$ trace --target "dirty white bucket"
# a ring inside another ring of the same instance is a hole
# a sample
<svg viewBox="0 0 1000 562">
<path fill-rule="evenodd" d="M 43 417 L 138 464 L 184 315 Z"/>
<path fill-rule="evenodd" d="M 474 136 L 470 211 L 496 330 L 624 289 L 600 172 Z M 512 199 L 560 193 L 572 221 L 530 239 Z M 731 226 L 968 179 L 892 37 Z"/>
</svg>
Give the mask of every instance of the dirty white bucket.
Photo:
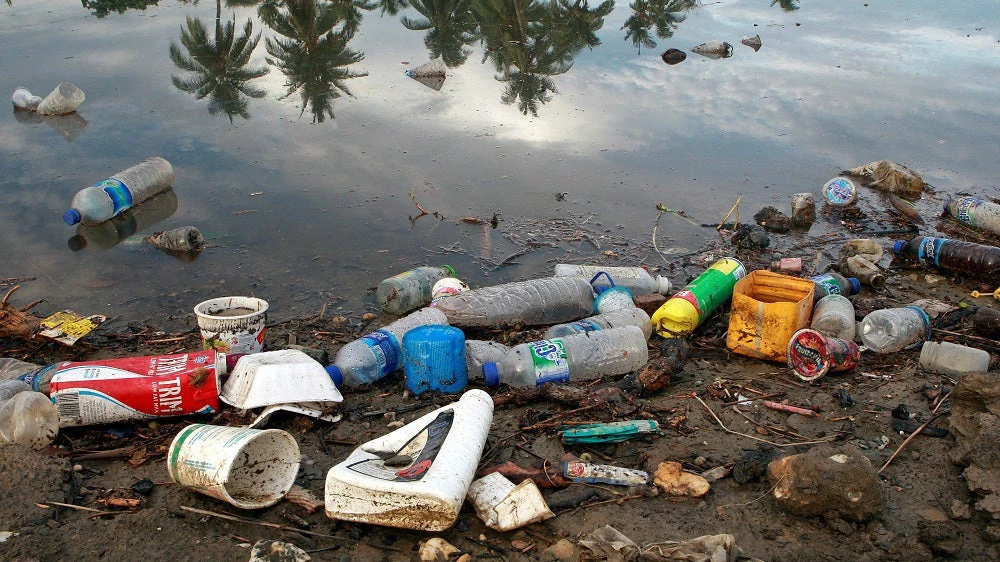
<svg viewBox="0 0 1000 562">
<path fill-rule="evenodd" d="M 279 404 L 307 402 L 343 402 L 343 397 L 322 364 L 300 350 L 286 349 L 253 354 L 241 357 L 222 389 L 220 397 L 226 403 L 241 409 L 248 409 Z"/>
<path fill-rule="evenodd" d="M 202 337 L 204 349 L 213 349 L 225 353 L 240 353 L 247 354 L 261 352 L 263 348 L 266 313 L 269 304 L 262 299 L 251 297 L 229 296 L 207 300 L 198 304 L 194 309 Z"/>
<path fill-rule="evenodd" d="M 329 470 L 325 490 L 326 515 L 335 519 L 427 531 L 442 531 L 454 524 L 474 476 L 492 422 L 493 402 L 488 393 L 475 389 L 465 393 L 460 400 L 431 412 L 397 430 L 360 446 L 344 461 Z"/>
<path fill-rule="evenodd" d="M 529 478 L 516 485 L 497 471 L 471 483 L 467 497 L 479 516 L 488 527 L 504 532 L 512 530 L 540 521 L 554 517 L 536 484 Z"/>
<path fill-rule="evenodd" d="M 274 429 L 262 430 L 195 424 L 187 427 L 177 434 L 168 451 L 168 469 L 171 479 L 178 484 L 244 509 L 259 509 L 275 504 L 285 496 L 292 486 L 299 469 L 300 455 L 298 446 L 294 438 L 285 431 Z"/>
</svg>

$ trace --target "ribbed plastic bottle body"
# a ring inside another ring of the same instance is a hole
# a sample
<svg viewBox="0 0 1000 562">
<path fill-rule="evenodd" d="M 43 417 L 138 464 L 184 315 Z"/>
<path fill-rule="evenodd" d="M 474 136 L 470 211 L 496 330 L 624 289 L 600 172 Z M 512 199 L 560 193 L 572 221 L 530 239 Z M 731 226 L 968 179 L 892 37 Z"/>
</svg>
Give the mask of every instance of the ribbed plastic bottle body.
<svg viewBox="0 0 1000 562">
<path fill-rule="evenodd" d="M 635 306 L 600 314 L 570 323 L 558 324 L 551 327 L 543 334 L 543 338 L 548 339 L 580 333 L 625 326 L 638 326 L 642 331 L 648 340 L 652 331 L 650 316 L 643 310 Z"/>
<path fill-rule="evenodd" d="M 18 393 L 32 390 L 30 385 L 25 382 L 18 379 L 12 379 L 8 380 L 0 380 L 0 404 L 1 404 L 12 398 Z"/>
<path fill-rule="evenodd" d="M 477 378 L 482 379 L 482 365 L 488 362 L 498 363 L 510 349 L 510 347 L 500 343 L 486 340 L 467 340 L 465 342 L 465 348 L 468 377 L 471 379 Z"/>
<path fill-rule="evenodd" d="M 439 267 L 435 266 L 426 266 L 418 267 L 383 280 L 378 286 L 376 294 L 377 303 L 384 312 L 392 314 L 402 314 L 428 304 L 432 298 L 432 287 L 440 279 L 454 276 L 455 272 L 449 265 Z"/>
<path fill-rule="evenodd" d="M 841 295 L 827 295 L 815 303 L 810 327 L 824 335 L 850 341 L 854 341 L 856 330 L 855 312 L 851 302 L 845 297 Z"/>
<path fill-rule="evenodd" d="M 858 292 L 860 282 L 856 279 L 854 284 L 847 278 L 837 273 L 831 272 L 816 276 L 810 278 L 816 286 L 815 294 L 817 299 L 832 294 L 838 294 L 848 296 L 855 294 Z"/>
<path fill-rule="evenodd" d="M 877 310 L 870 313 L 862 320 L 859 326 L 859 335 L 865 347 L 879 354 L 896 352 L 926 340 L 929 334 L 930 321 L 926 313 L 918 307 L 914 306 Z"/>
<path fill-rule="evenodd" d="M 908 241 L 898 241 L 894 246 L 894 252 L 924 265 L 987 280 L 996 280 L 1000 274 L 1000 248 L 958 240 L 930 237 L 915 237 Z"/>
<path fill-rule="evenodd" d="M 515 387 L 528 387 L 544 384 L 548 382 L 561 383 L 578 380 L 586 380 L 629 373 L 642 367 L 648 360 L 647 342 L 641 329 L 635 326 L 623 327 L 576 334 L 563 337 L 521 344 L 512 348 L 496 366 L 499 381 Z M 487 378 L 487 384 L 496 383 Z"/>
<path fill-rule="evenodd" d="M 103 222 L 162 191 L 170 187 L 174 180 L 174 173 L 171 164 L 163 158 L 153 157 L 144 160 L 138 164 L 117 173 L 93 186 L 82 189 L 74 197 L 69 210 L 64 213 L 64 220 L 69 224 L 97 224 Z"/>
<path fill-rule="evenodd" d="M 921 368 L 927 371 L 957 377 L 969 372 L 984 372 L 988 370 L 990 362 L 990 354 L 983 350 L 953 343 L 927 341 L 922 345 L 919 361 Z"/>
<path fill-rule="evenodd" d="M 55 405 L 44 394 L 28 391 L 15 394 L 12 398 L 0 405 L 0 443 L 15 444 L 37 448 L 45 447 L 52 442 L 58 432 L 59 423 L 58 412 Z"/>
<path fill-rule="evenodd" d="M 958 221 L 967 225 L 1000 234 L 1000 205 L 975 197 L 968 196 L 955 199 L 949 199 L 945 206 L 946 211 Z"/>
<path fill-rule="evenodd" d="M 333 363 L 340 371 L 345 385 L 354 386 L 371 383 L 388 375 L 401 367 L 403 363 L 403 354 L 402 339 L 406 332 L 417 326 L 436 324 L 447 325 L 448 321 L 444 314 L 435 308 L 423 308 L 367 335 L 345 345 L 339 350 Z"/>
<path fill-rule="evenodd" d="M 606 272 L 612 279 L 616 286 L 626 287 L 636 295 L 652 293 L 669 294 L 671 289 L 670 280 L 658 275 L 654 277 L 644 268 L 637 266 L 628 267 L 618 266 L 607 266 L 566 264 L 555 264 L 554 276 L 574 276 L 585 277 L 589 280 L 601 272 Z M 611 286 L 603 276 L 594 282 L 595 289 Z"/>
<path fill-rule="evenodd" d="M 581 277 L 547 277 L 492 286 L 463 292 L 438 302 L 435 308 L 444 312 L 451 325 L 475 327 L 519 324 L 532 325 L 559 323 L 581 318 L 593 313 L 594 295 L 588 280 Z"/>
</svg>

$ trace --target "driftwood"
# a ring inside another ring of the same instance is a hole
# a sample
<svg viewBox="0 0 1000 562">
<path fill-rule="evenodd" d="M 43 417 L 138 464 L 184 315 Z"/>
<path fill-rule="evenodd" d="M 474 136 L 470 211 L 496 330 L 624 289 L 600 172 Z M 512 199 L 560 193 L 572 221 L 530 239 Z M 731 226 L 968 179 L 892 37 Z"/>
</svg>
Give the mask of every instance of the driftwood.
<svg viewBox="0 0 1000 562">
<path fill-rule="evenodd" d="M 43 301 L 39 300 L 20 308 L 10 305 L 8 301 L 12 294 L 21 288 L 19 284 L 9 290 L 0 301 L 0 337 L 16 337 L 26 339 L 32 338 L 41 328 L 40 319 L 26 312 Z"/>
</svg>

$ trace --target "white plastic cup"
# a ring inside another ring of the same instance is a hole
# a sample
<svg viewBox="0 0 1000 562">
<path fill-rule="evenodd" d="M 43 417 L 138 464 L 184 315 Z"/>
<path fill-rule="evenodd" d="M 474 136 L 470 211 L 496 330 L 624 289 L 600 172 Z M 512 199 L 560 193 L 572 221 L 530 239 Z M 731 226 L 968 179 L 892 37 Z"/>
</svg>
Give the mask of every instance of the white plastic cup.
<svg viewBox="0 0 1000 562">
<path fill-rule="evenodd" d="M 178 484 L 203 494 L 222 500 L 242 509 L 258 509 L 274 505 L 286 495 L 294 483 L 301 459 L 299 449 L 294 437 L 285 431 L 274 429 L 263 430 L 195 424 L 187 427 L 177 434 L 168 451 L 168 471 L 172 480 Z"/>
<path fill-rule="evenodd" d="M 262 352 L 268 303 L 262 299 L 252 297 L 230 296 L 207 300 L 197 305 L 194 310 L 201 333 L 204 349 L 214 349 L 220 352 L 248 354 Z"/>
</svg>

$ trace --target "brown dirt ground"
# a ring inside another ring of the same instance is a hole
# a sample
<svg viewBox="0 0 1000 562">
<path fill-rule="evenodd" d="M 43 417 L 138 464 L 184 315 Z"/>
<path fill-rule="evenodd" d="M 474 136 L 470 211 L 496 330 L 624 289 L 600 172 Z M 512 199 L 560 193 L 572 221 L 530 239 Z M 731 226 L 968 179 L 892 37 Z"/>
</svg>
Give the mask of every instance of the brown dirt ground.
<svg viewBox="0 0 1000 562">
<path fill-rule="evenodd" d="M 251 545 L 261 539 L 283 539 L 311 552 L 312 560 L 417 560 L 417 544 L 432 534 L 332 521 L 320 511 L 310 514 L 285 502 L 252 513 L 172 485 L 163 458 L 173 436 L 194 418 L 122 425 L 127 436 L 114 436 L 101 427 L 64 430 L 52 448 L 41 453 L 14 447 L 0 448 L 0 530 L 18 533 L 0 544 L 1 560 L 249 560 Z M 567 407 L 540 402 L 497 408 L 482 467 L 511 459 L 525 467 L 542 457 L 554 463 L 566 450 L 601 462 L 652 471 L 660 461 L 675 460 L 694 471 L 733 463 L 759 443 L 749 438 L 724 432 L 691 393 L 702 397 L 730 429 L 779 443 L 791 441 L 779 432 L 793 432 L 811 440 L 841 435 L 839 442 L 869 442 L 888 437 L 886 448 L 864 451 L 877 469 L 906 437 L 892 431 L 890 410 L 904 402 L 917 419 L 926 419 L 932 407 L 924 391 L 955 385 L 949 378 L 920 371 L 915 350 L 882 356 L 866 353 L 854 372 L 830 375 L 811 386 L 796 382 L 783 365 L 742 358 L 725 351 L 724 334 L 728 312 L 716 314 L 692 339 L 692 356 L 667 388 L 638 402 L 662 425 L 662 436 L 613 445 L 565 449 L 554 430 L 521 432 L 525 420 L 539 421 Z M 703 499 L 669 500 L 662 496 L 624 500 L 564 511 L 552 519 L 506 535 L 485 528 L 467 504 L 454 527 L 439 535 L 476 559 L 538 560 L 542 550 L 561 538 L 575 539 L 609 523 L 638 543 L 686 539 L 708 534 L 731 533 L 747 555 L 764 560 L 933 560 L 936 556 L 917 530 L 920 519 L 948 513 L 954 501 L 970 506 L 973 500 L 961 476 L 962 468 L 948 461 L 955 439 L 917 436 L 881 475 L 887 505 L 876 519 L 866 524 L 794 516 L 782 510 L 770 497 L 767 479 L 740 485 L 732 477 L 717 481 Z M 455 397 L 409 397 L 399 372 L 374 388 L 345 395 L 343 422 L 332 424 L 279 413 L 270 424 L 293 433 L 305 458 L 297 482 L 322 497 L 326 471 L 349 454 L 354 445 L 386 433 L 393 416 L 365 414 L 422 403 L 426 406 L 394 416 L 408 422 Z M 72 348 L 0 339 L 2 354 L 44 364 L 60 360 L 164 353 L 201 346 L 193 321 L 190 331 L 166 335 L 138 325 L 122 333 L 96 332 Z M 860 310 L 875 297 L 880 308 L 926 296 L 957 304 L 977 285 L 906 269 L 893 271 L 885 291 L 854 298 Z M 293 337 L 299 344 L 331 351 L 372 327 L 341 318 L 284 321 L 267 327 L 267 349 L 280 349 Z M 820 417 L 806 418 L 756 407 L 744 412 L 758 423 L 777 429 L 761 429 L 721 404 L 742 385 L 767 393 L 783 392 L 788 403 L 818 407 Z M 955 558 L 967 560 L 999 560 L 997 527 L 986 514 L 973 510 L 971 519 L 950 521 L 965 543 Z M 104 509 L 97 501 L 107 490 L 125 488 L 146 477 L 157 485 L 135 512 L 110 515 L 39 505 L 46 500 Z M 182 511 L 181 506 L 255 518 L 261 521 L 293 526 L 281 513 L 291 512 L 308 521 L 310 530 L 337 538 L 312 537 L 298 532 L 212 518 Z M 72 460 L 83 451 L 140 447 L 130 458 Z M 500 338 L 515 343 L 536 338 L 539 330 L 471 333 L 467 337 Z M 229 409 L 208 422 L 237 425 L 248 421 Z M 854 406 L 839 407 L 832 395 L 841 388 L 854 397 Z M 570 419 L 612 420 L 602 409 Z M 663 341 L 654 335 L 649 348 L 655 358 Z M 946 328 L 956 334 L 969 333 L 961 321 Z M 182 341 L 150 343 L 173 335 Z M 784 447 L 783 452 L 802 451 L 807 447 Z M 524 554 L 514 546 L 532 545 Z M 759 255 L 757 266 L 772 258 Z M 947 427 L 946 416 L 936 424 Z"/>
</svg>

